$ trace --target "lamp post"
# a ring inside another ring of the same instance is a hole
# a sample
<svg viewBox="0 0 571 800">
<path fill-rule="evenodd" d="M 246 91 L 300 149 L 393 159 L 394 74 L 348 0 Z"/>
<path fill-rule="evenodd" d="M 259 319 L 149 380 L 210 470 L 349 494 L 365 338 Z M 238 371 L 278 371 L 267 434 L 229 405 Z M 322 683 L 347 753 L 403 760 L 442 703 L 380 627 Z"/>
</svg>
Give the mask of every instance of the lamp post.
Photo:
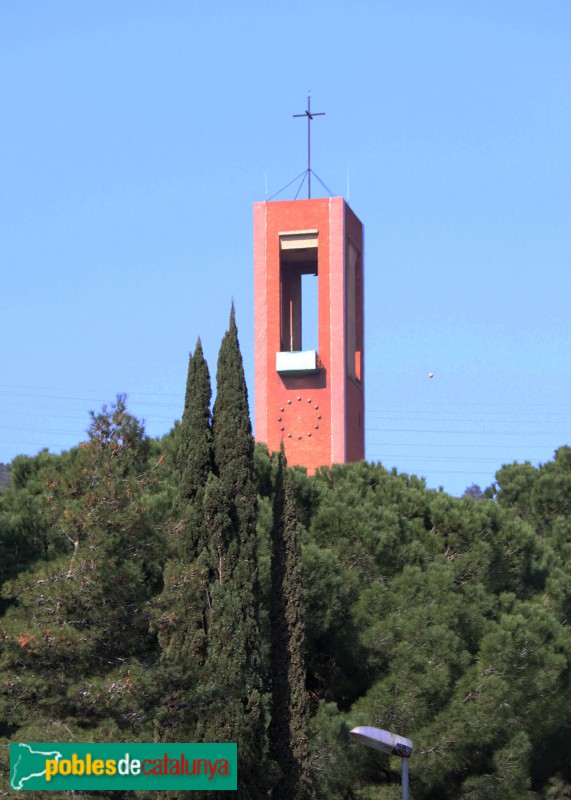
<svg viewBox="0 0 571 800">
<path fill-rule="evenodd" d="M 400 756 L 402 760 L 402 771 L 401 775 L 402 789 L 402 800 L 408 800 L 409 796 L 408 789 L 408 759 L 412 753 L 413 745 L 411 740 L 393 733 L 372 727 L 357 727 L 350 731 L 350 735 L 357 741 L 364 745 L 388 754 Z"/>
</svg>

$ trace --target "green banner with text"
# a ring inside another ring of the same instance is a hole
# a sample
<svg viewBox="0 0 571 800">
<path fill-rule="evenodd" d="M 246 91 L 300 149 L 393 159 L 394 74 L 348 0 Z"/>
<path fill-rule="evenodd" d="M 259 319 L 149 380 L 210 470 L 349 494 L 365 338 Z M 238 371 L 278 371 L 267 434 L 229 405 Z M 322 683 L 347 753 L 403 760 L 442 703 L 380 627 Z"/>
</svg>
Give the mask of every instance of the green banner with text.
<svg viewBox="0 0 571 800">
<path fill-rule="evenodd" d="M 208 743 L 135 743 L 129 744 L 81 743 L 48 744 L 42 743 L 10 743 L 10 786 L 13 791 L 35 790 L 63 791 L 68 790 L 140 790 L 144 789 L 163 790 L 237 790 L 237 745 Z"/>
</svg>

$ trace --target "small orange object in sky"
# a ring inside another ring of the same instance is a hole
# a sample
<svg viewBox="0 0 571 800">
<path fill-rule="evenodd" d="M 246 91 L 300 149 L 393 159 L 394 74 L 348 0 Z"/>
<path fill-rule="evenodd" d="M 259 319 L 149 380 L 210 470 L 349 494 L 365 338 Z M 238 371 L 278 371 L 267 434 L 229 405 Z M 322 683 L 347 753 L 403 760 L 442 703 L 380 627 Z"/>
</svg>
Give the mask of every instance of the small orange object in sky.
<svg viewBox="0 0 571 800">
<path fill-rule="evenodd" d="M 434 376 L 434 375 L 431 371 L 428 375 L 428 378 L 432 379 Z"/>
</svg>

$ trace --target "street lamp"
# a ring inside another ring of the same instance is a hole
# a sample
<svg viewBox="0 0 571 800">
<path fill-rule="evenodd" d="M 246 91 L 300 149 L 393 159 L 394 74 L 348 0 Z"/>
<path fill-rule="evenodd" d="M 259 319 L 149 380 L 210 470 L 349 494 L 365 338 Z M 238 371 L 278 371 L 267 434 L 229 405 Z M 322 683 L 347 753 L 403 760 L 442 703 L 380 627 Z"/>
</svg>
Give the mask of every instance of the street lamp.
<svg viewBox="0 0 571 800">
<path fill-rule="evenodd" d="M 396 755 L 401 757 L 402 761 L 402 800 L 408 800 L 409 796 L 408 789 L 408 759 L 412 752 L 413 746 L 412 741 L 406 738 L 390 732 L 372 727 L 365 727 L 357 727 L 350 731 L 350 734 L 354 739 L 362 744 L 390 755 Z"/>
</svg>

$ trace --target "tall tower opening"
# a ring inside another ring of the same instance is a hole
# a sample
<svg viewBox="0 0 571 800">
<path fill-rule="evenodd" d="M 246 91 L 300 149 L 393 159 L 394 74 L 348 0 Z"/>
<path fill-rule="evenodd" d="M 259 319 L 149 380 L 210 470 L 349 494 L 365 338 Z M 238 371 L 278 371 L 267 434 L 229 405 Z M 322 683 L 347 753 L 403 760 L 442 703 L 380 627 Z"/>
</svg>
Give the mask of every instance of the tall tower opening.
<svg viewBox="0 0 571 800">
<path fill-rule="evenodd" d="M 318 331 L 317 316 L 318 304 L 317 283 L 314 279 L 318 278 L 318 232 L 314 230 L 285 233 L 280 234 L 280 283 L 281 299 L 281 352 L 301 351 L 310 349 L 317 350 Z"/>
<path fill-rule="evenodd" d="M 363 225 L 342 198 L 330 198 L 258 203 L 254 205 L 255 335 L 255 438 L 266 443 L 271 451 L 278 450 L 283 440 L 289 464 L 305 466 L 311 474 L 320 466 L 364 459 Z"/>
</svg>

